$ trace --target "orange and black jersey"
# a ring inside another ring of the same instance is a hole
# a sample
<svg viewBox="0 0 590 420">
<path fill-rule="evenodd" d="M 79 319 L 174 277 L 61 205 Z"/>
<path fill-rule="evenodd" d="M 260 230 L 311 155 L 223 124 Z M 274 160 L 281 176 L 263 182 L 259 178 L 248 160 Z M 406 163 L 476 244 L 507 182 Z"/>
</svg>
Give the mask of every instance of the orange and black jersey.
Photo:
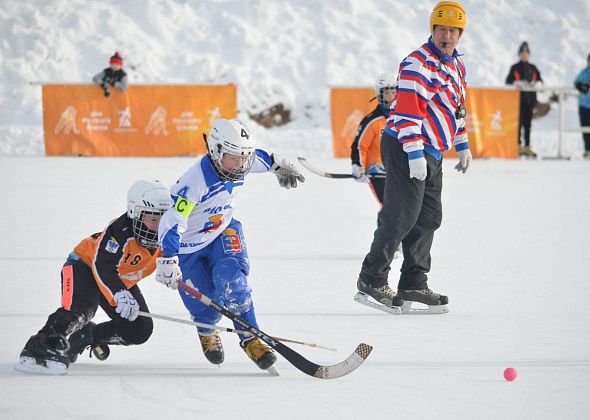
<svg viewBox="0 0 590 420">
<path fill-rule="evenodd" d="M 103 232 L 94 234 L 83 240 L 75 247 L 74 252 L 91 270 L 100 290 L 111 305 L 116 306 L 113 297 L 118 291 L 131 288 L 143 278 L 149 276 L 155 269 L 156 259 L 160 254 L 160 248 L 150 251 L 138 244 L 133 235 L 132 221 L 125 213 L 117 219 L 113 220 Z"/>
<path fill-rule="evenodd" d="M 382 107 L 379 104 L 374 110 L 363 118 L 359 125 L 355 139 L 351 146 L 351 155 L 352 163 L 363 167 L 367 168 L 374 164 L 382 164 L 380 149 L 381 134 L 386 123 L 387 116 L 384 112 Z"/>
</svg>

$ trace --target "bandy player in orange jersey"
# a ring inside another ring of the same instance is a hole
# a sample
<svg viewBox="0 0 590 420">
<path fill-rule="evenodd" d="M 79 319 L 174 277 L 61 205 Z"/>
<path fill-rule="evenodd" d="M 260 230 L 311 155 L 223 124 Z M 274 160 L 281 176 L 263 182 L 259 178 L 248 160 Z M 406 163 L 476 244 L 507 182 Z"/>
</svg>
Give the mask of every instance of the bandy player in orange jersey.
<svg viewBox="0 0 590 420">
<path fill-rule="evenodd" d="M 155 270 L 157 257 L 161 256 L 157 232 L 161 216 L 173 204 L 169 190 L 158 181 L 141 181 L 134 183 L 128 191 L 127 212 L 110 222 L 105 229 L 82 240 L 68 257 L 61 271 L 62 285 L 61 307 L 49 316 L 46 323 L 37 334 L 30 337 L 21 353 L 16 369 L 27 372 L 49 374 L 65 374 L 69 366 L 87 347 L 100 360 L 106 359 L 110 353 L 109 345 L 136 345 L 145 343 L 152 334 L 153 323 L 150 317 L 138 317 L 139 311 L 150 312 L 137 283 Z M 99 305 L 111 320 L 98 324 L 91 322 Z"/>
</svg>

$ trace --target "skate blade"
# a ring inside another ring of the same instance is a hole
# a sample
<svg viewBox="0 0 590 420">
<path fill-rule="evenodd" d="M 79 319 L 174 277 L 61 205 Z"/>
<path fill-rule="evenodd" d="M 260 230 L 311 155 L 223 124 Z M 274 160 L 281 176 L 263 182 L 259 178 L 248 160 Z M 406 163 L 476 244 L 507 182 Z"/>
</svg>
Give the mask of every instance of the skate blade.
<svg viewBox="0 0 590 420">
<path fill-rule="evenodd" d="M 409 301 L 405 301 L 401 308 L 402 314 L 443 314 L 449 312 L 447 305 L 430 305 L 422 304 L 418 302 Z M 415 305 L 421 305 L 416 307 Z"/>
<path fill-rule="evenodd" d="M 68 368 L 65 364 L 53 361 L 46 361 L 46 366 L 37 363 L 35 359 L 30 357 L 25 357 L 23 356 L 15 366 L 15 369 L 22 372 L 37 374 L 50 375 L 62 375 L 66 374 Z"/>
<path fill-rule="evenodd" d="M 280 376 L 278 372 L 274 366 L 272 366 L 265 370 L 265 371 L 269 373 L 272 376 Z"/>
<path fill-rule="evenodd" d="M 384 312 L 395 315 L 403 314 L 401 308 L 397 307 L 390 307 L 372 300 L 370 300 L 368 295 L 362 292 L 357 292 L 354 296 L 354 300 L 359 303 Z"/>
</svg>

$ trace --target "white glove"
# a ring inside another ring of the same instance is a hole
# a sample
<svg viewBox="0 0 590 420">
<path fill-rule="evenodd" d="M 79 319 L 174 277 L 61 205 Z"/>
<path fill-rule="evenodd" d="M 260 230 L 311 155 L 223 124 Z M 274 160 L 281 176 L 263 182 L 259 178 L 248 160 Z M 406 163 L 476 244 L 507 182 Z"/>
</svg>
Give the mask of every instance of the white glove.
<svg viewBox="0 0 590 420">
<path fill-rule="evenodd" d="M 127 290 L 121 290 L 114 295 L 114 299 L 117 306 L 115 310 L 121 317 L 130 321 L 134 321 L 138 316 L 140 307 L 138 303 L 131 293 Z"/>
<path fill-rule="evenodd" d="M 354 164 L 352 164 L 352 175 L 355 180 L 355 181 L 363 183 L 368 183 L 368 177 L 366 176 L 364 167 Z"/>
<path fill-rule="evenodd" d="M 302 183 L 306 180 L 304 177 L 294 165 L 285 159 L 276 154 L 272 154 L 273 162 L 274 162 L 269 170 L 277 176 L 278 180 L 280 186 L 288 189 L 297 187 L 297 181 Z"/>
<path fill-rule="evenodd" d="M 461 172 L 464 173 L 467 171 L 470 164 L 472 160 L 472 154 L 470 150 L 471 149 L 465 149 L 458 152 L 459 161 L 455 167 L 456 170 Z"/>
<path fill-rule="evenodd" d="M 182 273 L 178 261 L 178 255 L 173 257 L 158 257 L 156 260 L 156 281 L 157 281 L 174 290 L 176 290 L 178 281 L 182 281 Z"/>
<path fill-rule="evenodd" d="M 415 178 L 421 181 L 425 181 L 427 174 L 427 164 L 426 160 L 424 156 L 417 158 L 413 159 L 409 159 L 409 174 L 410 178 Z"/>
</svg>

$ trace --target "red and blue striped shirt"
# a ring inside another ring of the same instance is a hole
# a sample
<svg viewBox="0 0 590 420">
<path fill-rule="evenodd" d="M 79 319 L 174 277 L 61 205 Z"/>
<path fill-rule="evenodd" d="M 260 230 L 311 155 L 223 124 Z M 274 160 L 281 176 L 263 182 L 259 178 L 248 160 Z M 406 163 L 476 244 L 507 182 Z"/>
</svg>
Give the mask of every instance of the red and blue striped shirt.
<svg viewBox="0 0 590 420">
<path fill-rule="evenodd" d="M 456 50 L 450 57 L 439 50 L 429 37 L 429 41 L 405 58 L 400 65 L 396 107 L 391 111 L 384 131 L 401 142 L 404 150 L 412 157 L 420 157 L 425 152 L 438 159 L 442 158 L 442 153 L 454 145 L 457 151 L 469 148 L 464 118 L 456 119 L 455 113 L 459 106 L 465 104 L 466 84 L 466 72 L 464 64 Z"/>
</svg>

